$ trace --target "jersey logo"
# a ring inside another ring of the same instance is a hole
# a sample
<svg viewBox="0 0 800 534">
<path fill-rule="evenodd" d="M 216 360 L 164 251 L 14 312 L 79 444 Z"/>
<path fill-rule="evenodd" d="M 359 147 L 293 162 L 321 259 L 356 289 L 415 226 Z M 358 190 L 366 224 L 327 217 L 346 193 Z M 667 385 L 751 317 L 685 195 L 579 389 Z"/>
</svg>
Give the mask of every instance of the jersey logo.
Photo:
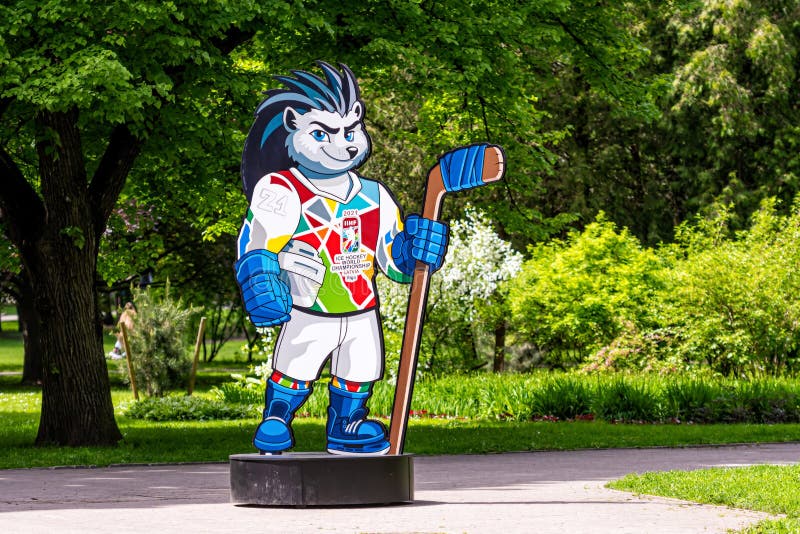
<svg viewBox="0 0 800 534">
<path fill-rule="evenodd" d="M 341 251 L 344 253 L 350 253 L 359 252 L 361 245 L 361 228 L 360 219 L 357 215 L 357 210 L 346 210 L 344 214 L 345 216 L 342 221 L 341 244 Z"/>
</svg>

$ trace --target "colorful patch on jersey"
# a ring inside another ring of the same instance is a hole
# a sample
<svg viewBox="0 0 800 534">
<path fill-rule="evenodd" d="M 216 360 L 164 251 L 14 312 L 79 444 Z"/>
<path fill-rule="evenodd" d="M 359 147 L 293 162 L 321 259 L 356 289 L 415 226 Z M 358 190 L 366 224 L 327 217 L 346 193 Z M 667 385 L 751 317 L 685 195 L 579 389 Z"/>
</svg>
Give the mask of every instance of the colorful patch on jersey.
<svg viewBox="0 0 800 534">
<path fill-rule="evenodd" d="M 327 270 L 316 299 L 310 310 L 327 313 L 349 313 L 373 308 L 377 303 L 374 282 L 376 249 L 385 246 L 378 234 L 380 222 L 379 188 L 377 182 L 361 179 L 361 190 L 348 202 L 340 202 L 314 194 L 288 171 L 281 175 L 292 183 L 293 188 L 297 191 L 302 203 L 300 220 L 292 238 L 307 243 L 317 250 Z"/>
</svg>

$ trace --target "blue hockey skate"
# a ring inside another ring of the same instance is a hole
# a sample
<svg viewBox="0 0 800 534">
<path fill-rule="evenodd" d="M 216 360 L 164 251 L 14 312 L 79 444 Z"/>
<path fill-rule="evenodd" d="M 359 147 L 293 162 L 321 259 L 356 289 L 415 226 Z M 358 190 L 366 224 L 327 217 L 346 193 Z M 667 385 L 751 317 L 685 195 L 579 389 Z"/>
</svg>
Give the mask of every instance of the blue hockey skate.
<svg viewBox="0 0 800 534">
<path fill-rule="evenodd" d="M 308 398 L 313 389 L 294 389 L 286 387 L 269 380 L 267 384 L 266 397 L 266 407 L 263 413 L 264 418 L 257 428 L 253 441 L 254 446 L 263 454 L 278 454 L 294 446 L 294 439 L 291 427 L 291 422 L 296 411 Z"/>
<path fill-rule="evenodd" d="M 365 405 L 367 400 L 371 396 L 371 392 L 351 392 L 329 385 L 330 398 L 328 410 L 327 433 L 327 449 L 329 453 L 345 455 L 352 454 L 370 454 L 379 455 L 386 454 L 389 449 L 389 443 L 386 437 L 386 427 L 380 422 L 366 419 L 369 410 Z"/>
</svg>

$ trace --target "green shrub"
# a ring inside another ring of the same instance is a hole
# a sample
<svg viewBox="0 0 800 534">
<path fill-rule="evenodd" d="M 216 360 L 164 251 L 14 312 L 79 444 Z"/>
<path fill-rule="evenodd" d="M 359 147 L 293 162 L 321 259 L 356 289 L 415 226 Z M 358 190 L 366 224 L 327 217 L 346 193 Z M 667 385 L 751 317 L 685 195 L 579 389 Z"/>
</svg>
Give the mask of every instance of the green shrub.
<svg viewBox="0 0 800 534">
<path fill-rule="evenodd" d="M 582 233 L 572 232 L 566 241 L 553 241 L 531 249 L 531 259 L 524 263 L 520 275 L 513 279 L 510 300 L 513 322 L 518 328 L 545 356 L 545 362 L 552 366 L 568 366 L 581 363 L 591 354 L 610 343 L 630 324 L 644 332 L 659 326 L 654 303 L 656 296 L 665 286 L 665 261 L 652 250 L 643 248 L 626 229 L 619 230 L 600 213 L 595 222 L 588 225 Z"/>
<path fill-rule="evenodd" d="M 800 409 L 797 387 L 793 390 L 784 382 L 760 380 L 746 382 L 740 385 L 736 396 L 736 400 L 733 404 L 733 415 L 741 414 L 744 421 L 762 423 L 783 423 L 800 421 Z M 735 420 L 732 416 L 730 420 Z"/>
<path fill-rule="evenodd" d="M 610 421 L 630 421 L 657 422 L 663 419 L 663 402 L 659 391 L 646 381 L 627 378 L 615 378 L 616 379 L 598 385 L 592 404 L 592 410 L 596 417 Z"/>
<path fill-rule="evenodd" d="M 673 328 L 660 328 L 645 332 L 640 331 L 631 321 L 625 321 L 622 332 L 609 344 L 599 349 L 587 359 L 581 370 L 590 373 L 598 371 L 659 373 L 668 374 L 689 369 L 689 365 L 676 354 L 675 348 L 678 341 Z"/>
<path fill-rule="evenodd" d="M 699 363 L 723 374 L 735 376 L 790 373 L 800 370 L 800 271 L 796 268 L 800 260 L 800 199 L 795 204 L 791 216 L 778 216 L 775 199 L 767 199 L 753 216 L 749 230 L 733 234 L 726 230 L 731 207 L 717 206 L 714 217 L 683 225 L 678 229 L 681 257 L 672 272 L 674 291 L 665 300 L 665 317 L 679 332 L 679 351 L 683 359 Z"/>
<path fill-rule="evenodd" d="M 151 396 L 162 396 L 168 389 L 185 386 L 192 363 L 188 352 L 186 327 L 191 316 L 197 310 L 184 307 L 180 300 L 176 301 L 170 297 L 168 284 L 162 298 L 158 298 L 151 289 L 134 290 L 134 302 L 137 311 L 134 328 L 129 335 L 132 362 L 137 386 Z"/>
<path fill-rule="evenodd" d="M 131 403 L 124 408 L 123 413 L 128 417 L 153 421 L 206 420 L 255 418 L 259 416 L 260 410 L 251 405 L 237 404 L 230 404 L 196 396 L 166 396 L 164 397 L 150 397 Z"/>
<path fill-rule="evenodd" d="M 558 375 L 546 381 L 532 392 L 531 407 L 531 417 L 555 417 L 559 419 L 573 419 L 579 416 L 591 414 L 592 399 L 594 395 L 594 387 L 589 383 L 589 379 L 575 375 Z"/>
<path fill-rule="evenodd" d="M 250 388 L 244 387 L 238 382 L 228 382 L 213 387 L 211 393 L 218 401 L 235 404 L 263 404 L 265 401 L 265 387 L 254 387 Z"/>
<path fill-rule="evenodd" d="M 581 365 L 587 370 L 682 372 L 704 368 L 726 376 L 747 377 L 767 375 L 791 375 L 800 371 L 800 224 L 800 195 L 788 215 L 779 215 L 776 199 L 765 200 L 745 231 L 733 232 L 728 227 L 732 206 L 712 205 L 708 215 L 683 224 L 676 229 L 676 244 L 655 249 L 644 248 L 624 229 L 619 230 L 601 215 L 581 232 L 571 232 L 565 241 L 556 240 L 531 248 L 531 256 L 511 283 L 509 302 L 515 331 L 508 337 L 529 342 L 534 353 L 541 356 L 539 363 L 555 369 Z"/>
<path fill-rule="evenodd" d="M 525 374 L 458 374 L 445 377 L 427 377 L 416 382 L 411 407 L 413 416 L 482 419 L 506 419 L 522 421 L 550 417 L 565 420 L 589 416 L 612 421 L 719 423 L 767 423 L 800 422 L 800 383 L 790 379 L 767 378 L 749 381 L 701 375 L 690 377 L 647 375 L 560 373 L 539 371 Z M 218 401 L 263 407 L 264 391 L 256 378 L 239 376 L 236 380 L 219 386 L 212 391 Z M 392 412 L 395 387 L 390 380 L 376 382 L 368 406 L 373 416 L 388 417 Z M 314 391 L 299 413 L 325 418 L 328 404 L 327 379 L 321 379 L 314 386 Z"/>
<path fill-rule="evenodd" d="M 671 381 L 664 387 L 665 416 L 681 422 L 707 423 L 719 421 L 721 416 L 725 412 L 729 397 L 718 383 L 705 380 L 691 380 Z"/>
<path fill-rule="evenodd" d="M 672 418 L 682 422 L 709 423 L 783 423 L 800 422 L 800 385 L 791 380 L 781 379 L 734 380 L 728 379 L 691 379 L 681 380 L 673 379 L 664 386 L 663 391 L 666 417 Z"/>
<path fill-rule="evenodd" d="M 266 380 L 271 372 L 271 368 L 267 363 L 256 366 L 251 366 L 250 371 L 251 375 L 235 374 L 231 374 L 232 381 L 221 384 L 212 388 L 210 393 L 213 397 L 222 402 L 244 404 L 263 404 L 265 401 Z"/>
<path fill-rule="evenodd" d="M 507 394 L 497 398 L 493 395 L 500 389 L 493 385 L 497 380 L 491 376 L 483 374 L 473 376 L 460 374 L 437 378 L 427 378 L 418 382 L 415 386 L 411 409 L 430 415 L 446 415 L 454 417 L 465 417 L 469 418 L 499 416 L 508 411 Z"/>
</svg>

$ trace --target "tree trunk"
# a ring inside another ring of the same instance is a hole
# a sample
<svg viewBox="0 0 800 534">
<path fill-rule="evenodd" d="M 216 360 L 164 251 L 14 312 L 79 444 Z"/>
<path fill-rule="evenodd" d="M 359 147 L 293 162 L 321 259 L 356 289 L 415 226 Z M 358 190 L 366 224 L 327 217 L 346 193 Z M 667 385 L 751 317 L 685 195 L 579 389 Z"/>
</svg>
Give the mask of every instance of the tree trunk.
<svg viewBox="0 0 800 534">
<path fill-rule="evenodd" d="M 17 277 L 19 290 L 17 302 L 18 318 L 23 337 L 24 353 L 22 384 L 31 385 L 41 385 L 43 375 L 41 331 L 41 321 L 36 310 L 33 289 L 25 271 Z"/>
<path fill-rule="evenodd" d="M 493 372 L 498 373 L 504 371 L 505 367 L 505 348 L 506 326 L 505 320 L 500 319 L 495 326 L 494 335 L 495 333 L 493 368 Z"/>
<path fill-rule="evenodd" d="M 60 265 L 43 266 L 34 281 L 36 307 L 41 318 L 42 361 L 43 367 L 42 383 L 43 387 L 40 423 L 36 440 L 36 444 L 81 445 L 115 445 L 122 437 L 115 422 L 108 375 L 101 338 L 97 331 L 101 329 L 94 293 L 94 257 L 70 243 L 53 243 L 53 257 L 61 257 Z"/>
<path fill-rule="evenodd" d="M 30 277 L 36 310 L 41 320 L 42 360 L 43 367 L 41 416 L 36 443 L 76 446 L 116 444 L 122 437 L 114 418 L 108 374 L 102 343 L 102 326 L 96 298 L 95 285 L 99 234 L 95 230 L 92 198 L 88 191 L 80 138 L 77 128 L 77 112 L 67 113 L 44 113 L 37 118 L 41 134 L 37 143 L 40 167 L 42 197 L 47 210 L 46 222 L 35 244 L 21 248 L 22 261 Z"/>
</svg>

